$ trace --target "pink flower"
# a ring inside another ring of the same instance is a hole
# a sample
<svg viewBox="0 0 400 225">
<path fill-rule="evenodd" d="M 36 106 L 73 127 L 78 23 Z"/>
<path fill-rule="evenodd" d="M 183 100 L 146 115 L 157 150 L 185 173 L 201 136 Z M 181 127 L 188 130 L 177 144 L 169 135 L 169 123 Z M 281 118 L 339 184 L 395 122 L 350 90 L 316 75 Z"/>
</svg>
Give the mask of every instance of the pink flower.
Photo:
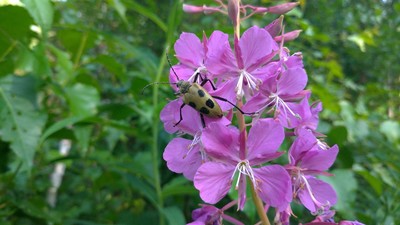
<svg viewBox="0 0 400 225">
<path fill-rule="evenodd" d="M 202 140 L 206 152 L 213 160 L 202 164 L 198 170 L 194 178 L 194 185 L 200 192 L 200 196 L 206 203 L 215 204 L 225 196 L 229 190 L 235 175 L 238 175 L 236 186 L 239 192 L 239 208 L 243 209 L 246 199 L 246 176 L 250 179 L 259 195 L 264 202 L 273 207 L 286 208 L 291 200 L 290 181 L 289 176 L 283 167 L 276 165 L 257 167 L 278 157 L 283 153 L 277 151 L 284 138 L 284 133 L 283 128 L 278 122 L 271 119 L 260 119 L 257 123 L 253 125 L 249 132 L 248 138 L 245 147 L 243 137 L 235 127 L 226 127 L 219 123 L 213 123 L 203 131 Z M 244 154 L 240 146 L 246 149 Z"/>
<path fill-rule="evenodd" d="M 329 209 L 332 205 L 336 204 L 337 198 L 335 191 L 328 183 L 317 179 L 310 175 L 315 174 L 322 174 L 329 175 L 323 171 L 325 171 L 332 165 L 335 160 L 338 153 L 338 148 L 336 145 L 331 148 L 325 150 L 321 150 L 315 137 L 311 132 L 305 129 L 300 130 L 297 138 L 293 143 L 289 151 L 289 163 L 286 167 L 291 175 L 292 179 L 294 198 L 298 199 L 303 205 L 313 213 L 319 210 L 324 210 Z"/>
<path fill-rule="evenodd" d="M 319 112 L 322 111 L 322 106 L 321 102 L 315 102 L 310 107 L 309 101 L 309 96 L 304 97 L 299 104 L 295 103 L 290 103 L 292 102 L 287 103 L 288 108 L 289 108 L 294 112 L 296 116 L 289 114 L 284 114 L 282 113 L 278 115 L 278 117 L 282 123 L 284 127 L 291 129 L 295 128 L 295 133 L 300 129 L 308 129 L 314 132 L 318 126 L 319 116 Z"/>
<path fill-rule="evenodd" d="M 201 164 L 208 160 L 203 148 L 201 141 L 203 126 L 200 117 L 199 112 L 188 106 L 183 108 L 182 109 L 183 120 L 175 128 L 174 126 L 179 120 L 179 108 L 182 103 L 180 100 L 176 100 L 169 103 L 162 111 L 160 116 L 164 124 L 165 130 L 168 132 L 173 133 L 177 131 L 191 135 L 194 139 L 190 140 L 183 138 L 175 138 L 167 145 L 163 154 L 163 158 L 167 162 L 167 166 L 172 172 L 181 173 L 189 180 L 193 180 L 194 175 Z M 224 125 L 230 124 L 230 121 L 224 117 L 215 119 L 214 118 L 204 117 L 206 125 L 215 122 L 221 123 Z"/>
<path fill-rule="evenodd" d="M 284 57 L 279 61 L 269 65 L 272 71 L 276 74 L 264 81 L 259 93 L 252 98 L 244 105 L 243 110 L 252 112 L 257 111 L 261 112 L 268 108 L 274 109 L 277 116 L 281 114 L 280 118 L 283 126 L 290 128 L 290 126 L 286 121 L 289 116 L 291 117 L 300 118 L 299 114 L 292 109 L 288 103 L 289 102 L 295 102 L 310 94 L 309 92 L 304 90 L 307 83 L 307 75 L 303 67 L 301 58 L 301 54 L 295 54 L 288 57 Z"/>
<path fill-rule="evenodd" d="M 219 62 L 231 51 L 228 39 L 228 35 L 220 31 L 214 31 L 208 40 L 204 35 L 202 43 L 200 40 L 195 34 L 183 32 L 180 37 L 176 42 L 174 46 L 176 56 L 179 60 L 180 64 L 173 66 L 173 67 L 180 79 L 193 82 L 195 77 L 199 72 L 203 79 L 212 78 L 218 75 L 226 72 L 226 68 Z M 177 82 L 176 77 L 172 70 L 170 72 L 170 82 Z M 200 78 L 196 82 L 201 83 Z M 213 89 L 207 88 L 208 92 Z"/>
<path fill-rule="evenodd" d="M 221 91 L 222 93 L 231 92 L 233 86 L 237 98 L 241 99 L 244 95 L 251 96 L 258 92 L 260 86 L 264 80 L 271 76 L 268 69 L 264 65 L 270 61 L 276 54 L 278 49 L 278 45 L 267 31 L 256 26 L 253 26 L 244 32 L 240 40 L 235 39 L 235 55 L 229 52 L 225 52 L 230 55 L 228 55 L 221 60 L 221 65 L 227 66 L 228 73 L 222 77 L 228 79 L 227 83 L 233 83 L 230 85 L 226 85 L 228 88 Z"/>
</svg>

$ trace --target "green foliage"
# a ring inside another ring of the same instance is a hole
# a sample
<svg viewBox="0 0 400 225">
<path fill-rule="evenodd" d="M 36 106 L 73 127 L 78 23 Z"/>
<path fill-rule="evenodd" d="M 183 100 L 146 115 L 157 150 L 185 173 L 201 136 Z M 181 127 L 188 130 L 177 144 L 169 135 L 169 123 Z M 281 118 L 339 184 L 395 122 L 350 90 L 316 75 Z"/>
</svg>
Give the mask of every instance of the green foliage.
<svg viewBox="0 0 400 225">
<path fill-rule="evenodd" d="M 215 29 L 232 33 L 230 21 L 218 15 L 183 15 L 180 1 L 85 0 L 81 1 L 23 0 L 20 6 L 0 5 L 0 224 L 144 224 L 183 224 L 191 219 L 191 212 L 201 202 L 197 192 L 189 181 L 168 172 L 162 157 L 163 149 L 171 137 L 162 130 L 159 120 L 159 112 L 169 99 L 175 98 L 168 87 L 154 85 L 140 93 L 145 84 L 156 81 L 167 81 L 168 68 L 165 53 L 173 54 L 172 45 L 182 31 L 209 34 Z M 395 224 L 400 215 L 399 205 L 400 193 L 397 188 L 400 178 L 399 77 L 400 66 L 397 54 L 400 50 L 399 23 L 400 4 L 395 1 L 322 1 L 302 1 L 302 6 L 285 16 L 286 30 L 303 29 L 302 35 L 295 41 L 288 43 L 292 52 L 302 51 L 310 82 L 309 87 L 316 99 L 320 99 L 324 107 L 319 130 L 328 135 L 330 144 L 338 144 L 341 150 L 333 172 L 336 176 L 325 179 L 335 186 L 340 200 L 336 208 L 338 217 L 362 221 L 366 224 Z M 47 202 L 48 191 L 54 186 L 50 178 L 56 166 L 65 165 L 65 172 L 56 194 L 56 203 L 54 207 Z M 268 15 L 246 21 L 245 26 L 257 25 L 263 26 L 276 17 Z M 303 224 L 312 217 L 306 211 L 294 205 L 293 210 Z M 58 148 L 62 140 L 71 140 L 72 146 L 68 154 L 61 154 Z M 241 215 L 230 214 L 254 223 L 254 210 L 250 207 Z M 192 0 L 192 4 L 215 4 L 212 0 L 204 1 Z M 271 1 L 260 1 L 268 6 Z M 242 1 L 249 4 L 259 1 Z"/>
</svg>

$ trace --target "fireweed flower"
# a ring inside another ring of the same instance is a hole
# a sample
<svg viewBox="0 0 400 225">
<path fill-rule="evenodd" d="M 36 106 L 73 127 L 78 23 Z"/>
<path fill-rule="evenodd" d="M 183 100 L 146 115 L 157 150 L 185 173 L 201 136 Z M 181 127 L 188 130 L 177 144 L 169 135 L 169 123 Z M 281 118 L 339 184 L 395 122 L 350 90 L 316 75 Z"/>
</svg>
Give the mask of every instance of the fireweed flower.
<svg viewBox="0 0 400 225">
<path fill-rule="evenodd" d="M 318 215 L 314 220 L 309 223 L 303 224 L 303 225 L 366 225 L 362 223 L 361 223 L 357 221 L 350 221 L 346 220 L 336 223 L 333 218 L 335 214 L 335 211 L 331 210 L 327 210 Z M 302 224 L 298 224 L 301 225 L 302 225 Z"/>
<path fill-rule="evenodd" d="M 268 32 L 264 29 L 254 26 L 244 32 L 240 40 L 235 39 L 235 43 L 234 47 L 235 51 L 235 55 L 231 52 L 227 52 L 227 56 L 221 59 L 220 63 L 227 68 L 228 72 L 223 77 L 228 80 L 226 87 L 230 87 L 220 91 L 224 95 L 231 95 L 233 86 L 236 94 L 236 98 L 240 100 L 244 96 L 250 97 L 257 93 L 262 82 L 271 76 L 268 69 L 263 66 L 270 61 L 276 54 L 279 47 Z"/>
<path fill-rule="evenodd" d="M 289 163 L 286 167 L 291 175 L 292 179 L 294 198 L 298 200 L 309 210 L 314 213 L 319 210 L 323 211 L 330 208 L 332 205 L 336 204 L 337 198 L 334 189 L 327 183 L 317 179 L 311 175 L 316 174 L 321 174 L 330 175 L 325 172 L 334 162 L 338 153 L 338 149 L 337 145 L 325 150 L 320 149 L 314 135 L 309 130 L 301 129 L 296 139 L 289 150 Z"/>
<path fill-rule="evenodd" d="M 283 152 L 276 152 L 284 138 L 284 131 L 282 126 L 277 121 L 268 118 L 258 120 L 250 130 L 246 144 L 244 147 L 244 138 L 240 138 L 239 130 L 234 127 L 228 127 L 224 126 L 219 123 L 212 123 L 203 131 L 202 142 L 206 152 L 214 160 L 202 164 L 198 170 L 194 178 L 194 185 L 200 192 L 200 197 L 207 203 L 214 204 L 223 198 L 228 192 L 235 175 L 239 176 L 235 185 L 239 193 L 239 201 L 238 205 L 239 209 L 243 209 L 246 199 L 246 177 L 250 180 L 263 201 L 270 206 L 285 209 L 291 200 L 290 180 L 289 176 L 283 167 L 276 165 L 263 166 L 263 164 L 276 158 L 283 154 Z M 246 153 L 242 152 L 245 147 Z"/>
<path fill-rule="evenodd" d="M 286 114 L 279 114 L 278 117 L 282 123 L 284 127 L 291 129 L 295 128 L 295 134 L 300 129 L 309 129 L 317 134 L 316 130 L 318 126 L 319 118 L 319 112 L 322 111 L 322 103 L 318 102 L 312 103 L 310 107 L 309 100 L 309 95 L 308 95 L 299 102 L 301 103 L 290 103 L 292 102 L 287 103 L 288 108 L 295 112 L 297 116 L 290 114 L 284 115 Z"/>
<path fill-rule="evenodd" d="M 203 205 L 201 208 L 197 209 L 192 212 L 192 216 L 193 222 L 186 224 L 189 225 L 204 225 L 209 224 L 218 225 L 222 225 L 222 220 L 221 213 L 219 209 L 213 206 L 209 205 Z"/>
<path fill-rule="evenodd" d="M 231 51 L 228 39 L 228 35 L 220 31 L 214 31 L 208 40 L 204 35 L 202 43 L 199 38 L 193 33 L 182 33 L 174 46 L 175 52 L 180 64 L 173 66 L 174 69 L 177 73 L 180 79 L 186 80 L 193 83 L 195 76 L 199 73 L 204 78 L 212 78 L 226 72 L 226 70 L 224 66 L 220 64 L 220 60 L 221 60 Z M 170 74 L 170 82 L 177 82 L 176 77 L 171 69 Z M 200 78 L 196 82 L 201 83 Z"/>
<path fill-rule="evenodd" d="M 299 114 L 289 107 L 288 102 L 295 102 L 309 94 L 309 91 L 304 90 L 308 80 L 307 75 L 303 67 L 301 54 L 295 54 L 291 56 L 282 58 L 281 61 L 277 62 L 273 65 L 276 72 L 273 76 L 264 81 L 259 93 L 252 98 L 244 105 L 243 110 L 248 111 L 256 111 L 261 112 L 268 108 L 271 108 L 275 110 L 275 117 L 282 113 L 281 121 L 283 126 L 287 127 L 288 124 L 286 120 L 289 116 L 297 118 L 300 118 Z"/>
<path fill-rule="evenodd" d="M 161 119 L 164 123 L 165 130 L 171 133 L 178 131 L 183 134 L 184 133 L 192 136 L 194 140 L 190 140 L 183 138 L 175 138 L 167 145 L 163 154 L 163 158 L 167 162 L 167 166 L 172 172 L 181 173 L 189 180 L 193 180 L 196 171 L 201 164 L 208 160 L 207 156 L 204 151 L 201 139 L 203 127 L 199 113 L 189 106 L 182 108 L 183 121 L 175 127 L 174 126 L 179 119 L 179 111 L 175 110 L 183 103 L 178 100 L 170 102 L 161 112 Z M 206 124 L 214 122 L 222 123 L 224 125 L 230 124 L 230 121 L 225 118 L 212 118 L 204 117 Z"/>
<path fill-rule="evenodd" d="M 192 212 L 192 218 L 194 221 L 186 225 L 222 225 L 224 220 L 231 222 L 232 224 L 239 225 L 243 225 L 243 223 L 242 223 L 236 219 L 228 215 L 224 214 L 224 211 L 235 205 L 237 201 L 232 201 L 220 209 L 217 208 L 211 205 L 209 205 L 201 204 L 201 208 L 197 209 Z"/>
<path fill-rule="evenodd" d="M 220 201 L 229 191 L 234 181 L 239 197 L 221 209 L 207 204 L 193 211 L 191 225 L 220 224 L 225 220 L 238 225 L 243 224 L 223 212 L 228 208 L 236 204 L 242 211 L 246 201 L 246 186 L 250 183 L 254 195 L 256 207 L 263 224 L 268 224 L 268 220 L 262 212 L 267 212 L 269 207 L 276 207 L 275 224 L 288 225 L 292 214 L 290 203 L 293 199 L 301 203 L 314 214 L 320 215 L 310 224 L 319 224 L 362 225 L 358 222 L 344 221 L 335 224 L 330 207 L 336 203 L 336 193 L 330 185 L 316 178 L 317 175 L 331 175 L 325 171 L 333 164 L 338 152 L 338 146 L 331 147 L 318 139 L 321 135 L 316 131 L 318 124 L 318 115 L 323 106 L 319 103 L 308 104 L 311 92 L 304 89 L 307 83 L 307 76 L 303 63 L 301 53 L 289 54 L 289 50 L 284 45 L 286 41 L 295 40 L 301 31 L 295 30 L 287 33 L 283 31 L 283 17 L 279 17 L 270 24 L 262 28 L 254 26 L 246 30 L 240 37 L 240 23 L 255 14 L 275 13 L 280 14 L 292 9 L 299 3 L 286 3 L 269 7 L 261 7 L 242 4 L 241 0 L 229 0 L 227 5 L 223 0 L 214 0 L 220 6 L 198 6 L 184 5 L 184 11 L 191 13 L 221 13 L 228 16 L 234 24 L 233 50 L 230 44 L 228 35 L 220 31 L 214 31 L 208 39 L 204 34 L 202 39 L 191 33 L 182 33 L 174 46 L 179 63 L 170 69 L 169 77 L 170 83 L 176 83 L 178 79 L 193 82 L 201 83 L 206 79 L 211 80 L 203 86 L 212 96 L 217 96 L 227 99 L 234 104 L 239 102 L 238 106 L 245 112 L 259 112 L 248 125 L 243 117 L 236 113 L 237 120 L 232 120 L 234 113 L 232 109 L 225 117 L 214 119 L 204 116 L 205 128 L 198 112 L 189 106 L 182 108 L 183 121 L 175 125 L 180 119 L 181 98 L 169 102 L 162 111 L 160 116 L 167 132 L 183 135 L 172 140 L 166 147 L 163 155 L 169 169 L 177 173 L 181 173 L 194 184 L 204 202 L 214 204 Z M 284 127 L 288 135 L 296 137 L 288 152 L 289 163 L 283 167 L 279 165 L 265 165 L 285 153 L 277 151 L 285 137 Z M 231 109 L 232 105 L 216 99 L 224 112 Z M 239 125 L 239 129 L 231 125 L 231 120 Z M 251 126 L 247 136 L 247 126 Z M 177 87 L 173 84 L 173 89 L 177 91 Z M 274 118 L 262 118 L 266 115 Z M 211 81 L 217 89 L 212 88 Z M 265 203 L 264 209 L 260 199 Z"/>
</svg>

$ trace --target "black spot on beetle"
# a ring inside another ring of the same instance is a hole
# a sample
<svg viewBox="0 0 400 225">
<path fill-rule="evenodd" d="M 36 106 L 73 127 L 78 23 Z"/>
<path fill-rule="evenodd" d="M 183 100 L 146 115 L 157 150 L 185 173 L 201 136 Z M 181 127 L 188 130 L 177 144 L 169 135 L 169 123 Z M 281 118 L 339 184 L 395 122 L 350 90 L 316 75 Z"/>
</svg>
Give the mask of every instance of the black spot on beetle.
<svg viewBox="0 0 400 225">
<path fill-rule="evenodd" d="M 196 109 L 196 104 L 193 102 L 189 102 L 189 105 L 194 108 Z"/>
<path fill-rule="evenodd" d="M 204 97 L 205 96 L 205 92 L 202 90 L 198 90 L 198 94 L 200 97 Z"/>
<path fill-rule="evenodd" d="M 202 109 L 201 107 L 199 111 L 204 114 L 209 114 L 210 113 L 208 109 L 206 107 L 202 107 Z"/>
<path fill-rule="evenodd" d="M 210 99 L 209 98 L 206 102 L 206 105 L 210 108 L 214 108 L 214 102 Z"/>
</svg>

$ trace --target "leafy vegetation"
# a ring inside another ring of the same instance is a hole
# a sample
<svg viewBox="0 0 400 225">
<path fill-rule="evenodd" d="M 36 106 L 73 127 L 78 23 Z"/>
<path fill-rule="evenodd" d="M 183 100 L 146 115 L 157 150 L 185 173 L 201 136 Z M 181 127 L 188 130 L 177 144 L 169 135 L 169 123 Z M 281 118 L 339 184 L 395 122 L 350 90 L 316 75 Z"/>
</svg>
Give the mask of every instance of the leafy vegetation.
<svg viewBox="0 0 400 225">
<path fill-rule="evenodd" d="M 181 32 L 192 32 L 201 36 L 203 31 L 208 35 L 215 29 L 231 32 L 229 21 L 219 16 L 187 15 L 182 13 L 182 2 L 175 0 L 166 1 L 96 0 L 74 1 L 24 0 L 18 5 L 0 4 L 0 222 L 4 224 L 145 224 L 180 224 L 191 221 L 191 211 L 201 202 L 196 191 L 188 181 L 168 171 L 162 158 L 164 147 L 171 137 L 162 130 L 159 113 L 168 100 L 175 97 L 169 87 L 155 85 L 141 92 L 146 84 L 157 81 L 167 81 L 168 67 L 165 54 L 173 55 L 172 47 Z M 400 217 L 400 192 L 396 186 L 400 181 L 400 118 L 399 107 L 400 67 L 397 54 L 400 50 L 399 19 L 400 3 L 392 0 L 379 1 L 322 0 L 318 1 L 302 1 L 300 6 L 285 16 L 286 30 L 303 29 L 302 34 L 295 42 L 287 43 L 292 52 L 302 51 L 305 65 L 309 76 L 309 86 L 315 98 L 321 100 L 324 107 L 319 130 L 329 136 L 328 143 L 337 143 L 341 149 L 332 173 L 336 175 L 327 179 L 338 190 L 339 202 L 336 207 L 338 217 L 361 221 L 366 224 L 395 224 Z M 264 26 L 276 17 L 271 15 L 246 21 L 249 26 L 253 24 Z M 295 207 L 293 212 L 300 217 L 295 223 L 304 222 L 311 215 Z M 237 216 L 252 222 L 255 218 L 254 210 L 249 209 Z M 64 166 L 60 186 L 51 179 L 52 174 Z M 191 4 L 214 4 L 210 1 L 192 0 Z M 273 1 L 263 0 L 247 2 L 268 5 Z M 72 148 L 60 152 L 61 146 L 68 148 L 68 142 Z"/>
</svg>

